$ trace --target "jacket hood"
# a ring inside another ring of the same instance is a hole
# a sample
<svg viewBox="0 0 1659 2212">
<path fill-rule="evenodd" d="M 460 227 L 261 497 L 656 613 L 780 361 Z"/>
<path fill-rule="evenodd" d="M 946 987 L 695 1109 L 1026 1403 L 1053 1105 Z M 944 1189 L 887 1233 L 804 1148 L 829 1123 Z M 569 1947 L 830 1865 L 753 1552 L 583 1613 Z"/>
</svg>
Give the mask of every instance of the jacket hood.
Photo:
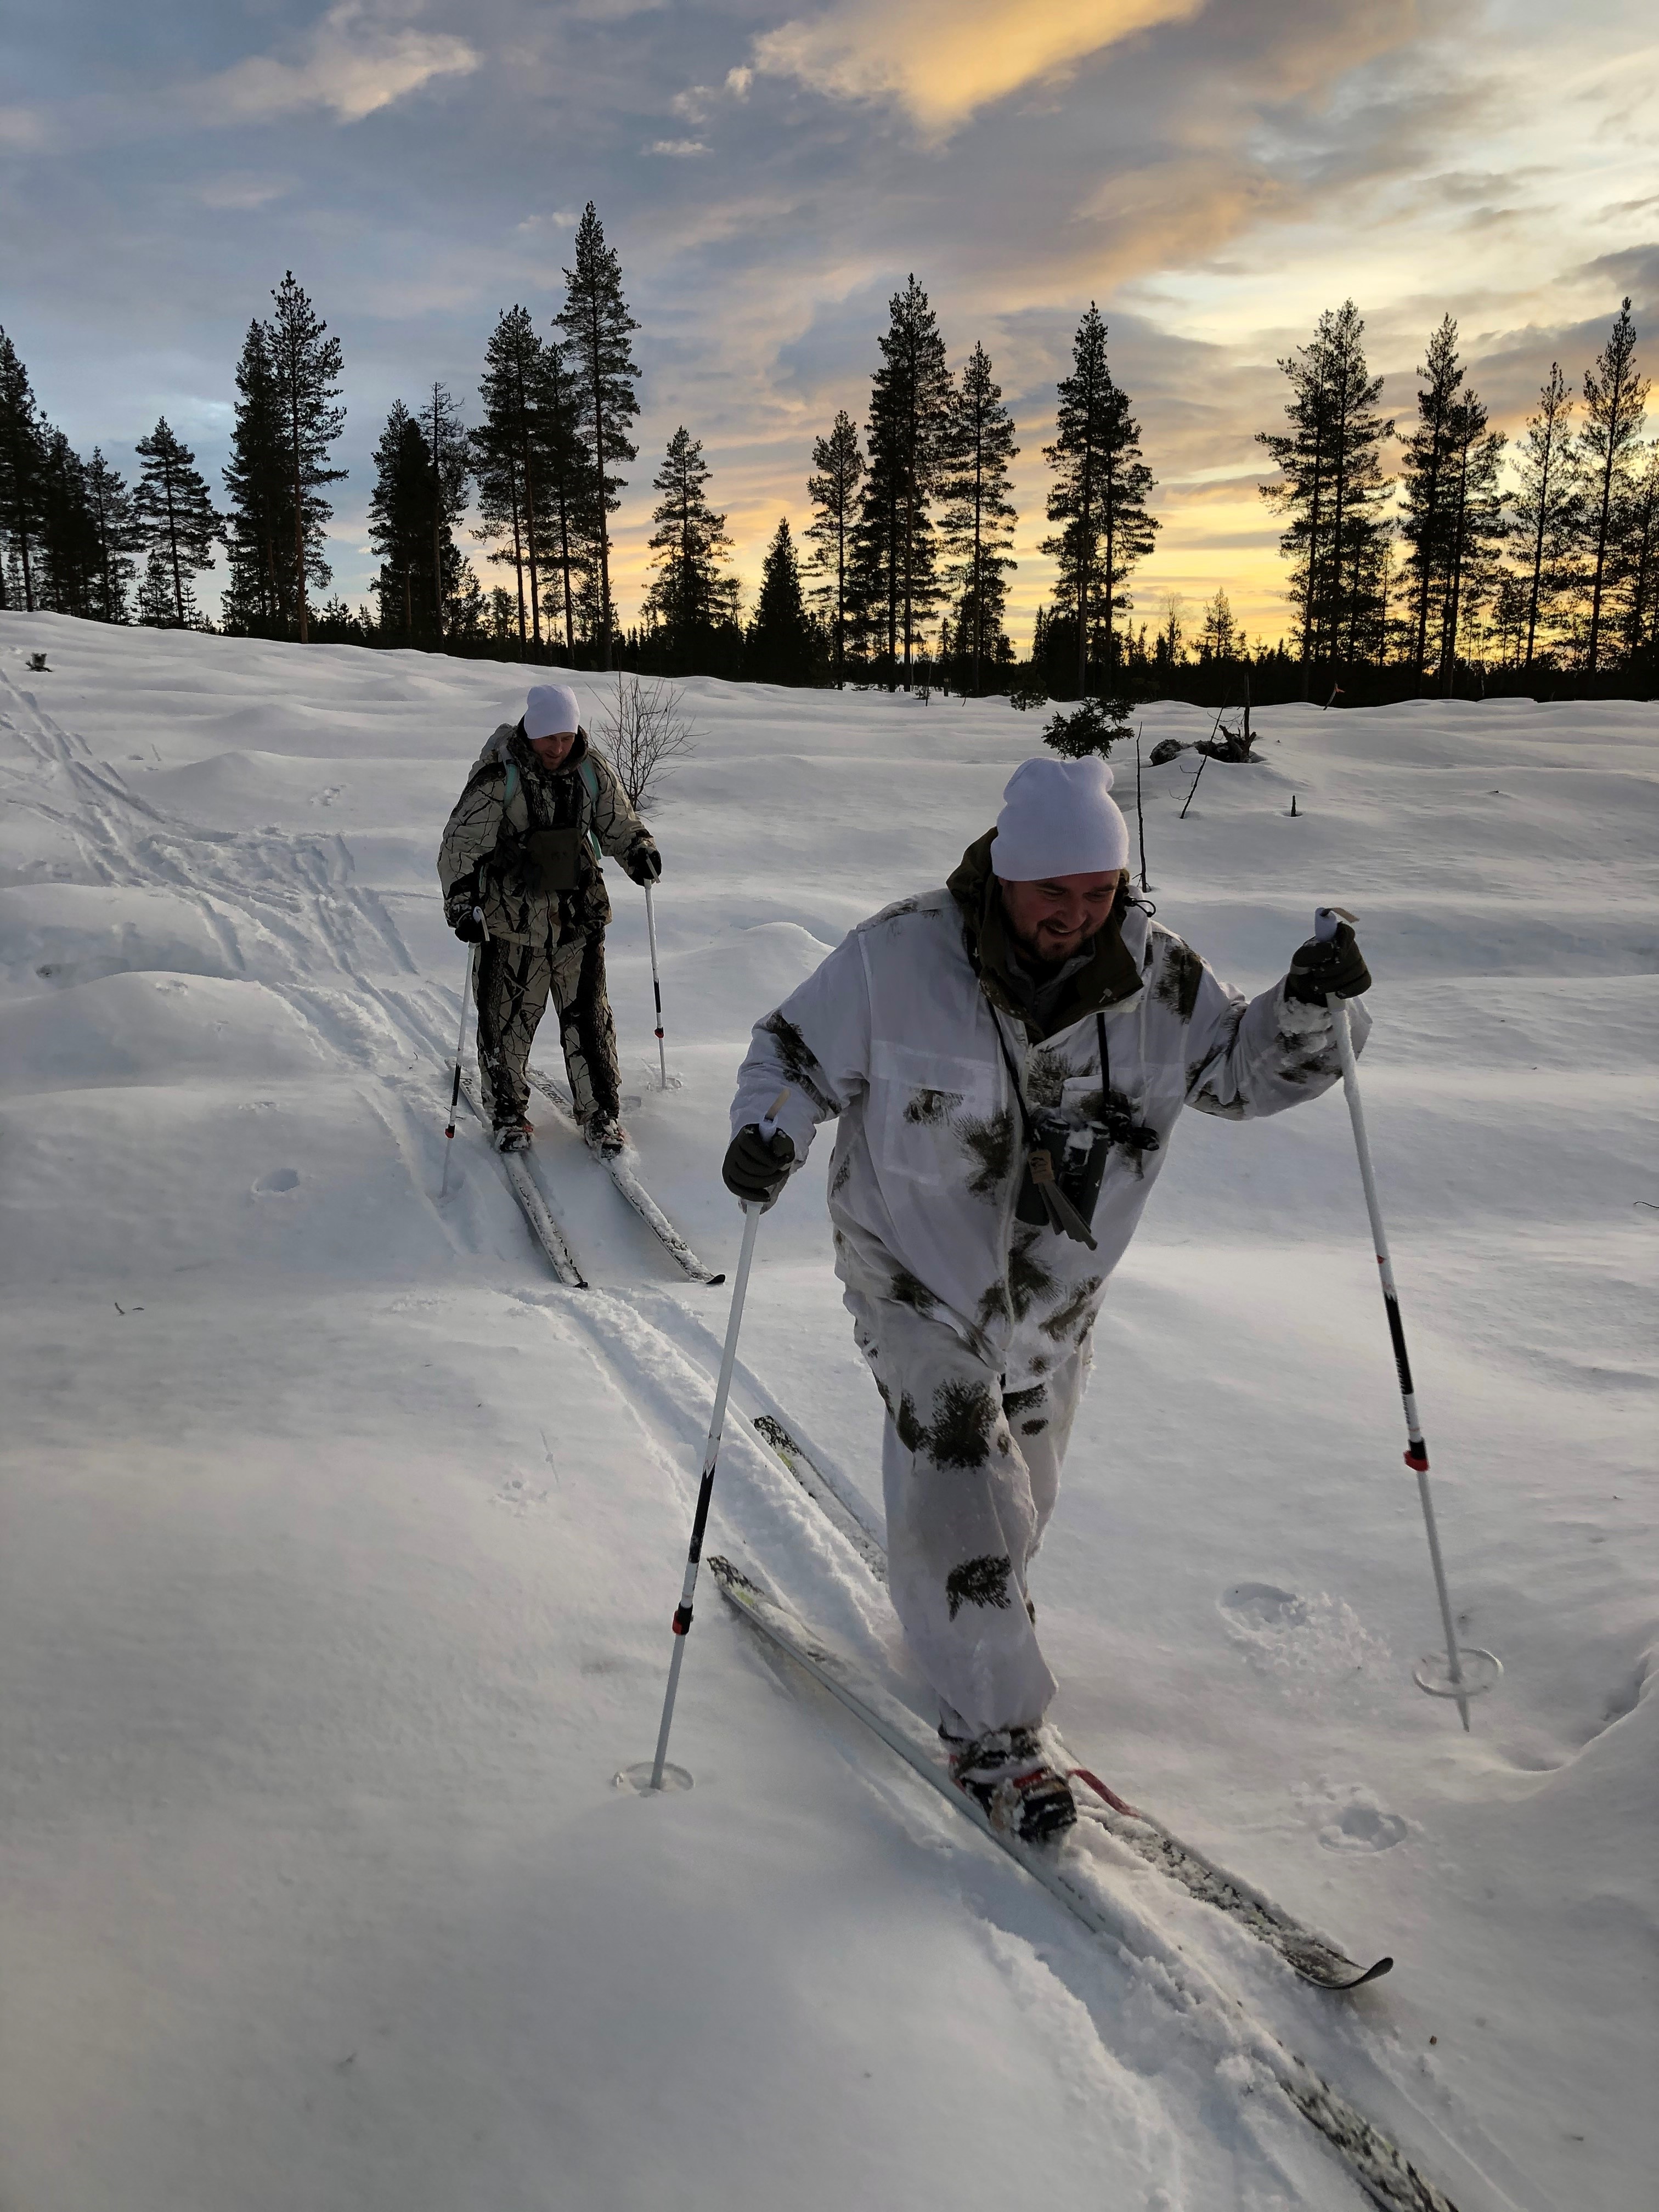
<svg viewBox="0 0 1659 2212">
<path fill-rule="evenodd" d="M 1133 996 L 1143 985 L 1140 973 L 1121 936 L 1121 917 L 1127 894 L 1127 877 L 1086 964 L 1068 980 L 1067 988 L 1046 1023 L 1039 1024 L 1012 987 L 1009 962 L 1010 945 L 1006 917 L 990 857 L 994 827 L 968 847 L 958 866 L 947 879 L 947 887 L 963 915 L 965 949 L 985 995 L 993 1006 L 1044 1036 L 1054 1035 L 1096 1012 Z"/>
</svg>

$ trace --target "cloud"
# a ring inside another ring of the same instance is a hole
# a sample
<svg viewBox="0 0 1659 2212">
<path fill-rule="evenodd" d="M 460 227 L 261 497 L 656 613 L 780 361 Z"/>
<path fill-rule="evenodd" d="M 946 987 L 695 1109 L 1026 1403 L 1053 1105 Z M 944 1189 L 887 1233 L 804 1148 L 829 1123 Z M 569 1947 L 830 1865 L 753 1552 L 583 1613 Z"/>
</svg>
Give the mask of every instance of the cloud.
<svg viewBox="0 0 1659 2212">
<path fill-rule="evenodd" d="M 0 152 L 26 153 L 43 149 L 49 142 L 51 132 L 46 118 L 37 112 L 20 106 L 0 106 Z"/>
<path fill-rule="evenodd" d="M 975 110 L 1155 25 L 1182 21 L 1199 12 L 1205 0 L 1043 0 L 1036 7 L 1028 0 L 842 0 L 811 21 L 791 21 L 757 38 L 754 47 L 756 66 L 767 73 L 795 77 L 815 90 L 847 99 L 896 98 L 931 136 L 942 137 Z"/>
<path fill-rule="evenodd" d="M 362 0 L 340 0 L 311 31 L 302 58 L 291 63 L 266 56 L 250 57 L 197 88 L 199 98 L 221 107 L 225 119 L 264 120 L 308 107 L 329 107 L 343 123 L 358 121 L 419 89 L 437 76 L 470 74 L 479 66 L 479 55 L 459 37 L 417 29 Z"/>
<path fill-rule="evenodd" d="M 686 158 L 702 155 L 708 151 L 706 143 L 694 139 L 678 139 L 655 141 L 646 149 L 650 155 L 676 158 Z"/>
<path fill-rule="evenodd" d="M 253 210 L 265 206 L 293 190 L 292 180 L 240 173 L 230 173 L 204 179 L 195 189 L 195 197 L 204 206 L 218 210 Z"/>
</svg>

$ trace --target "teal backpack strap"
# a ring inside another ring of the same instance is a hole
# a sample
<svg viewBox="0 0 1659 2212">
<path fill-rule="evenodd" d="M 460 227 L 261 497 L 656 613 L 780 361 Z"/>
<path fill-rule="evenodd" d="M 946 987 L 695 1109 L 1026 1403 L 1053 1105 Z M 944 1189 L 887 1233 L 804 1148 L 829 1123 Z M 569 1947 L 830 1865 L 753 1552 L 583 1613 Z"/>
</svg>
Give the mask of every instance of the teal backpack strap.
<svg viewBox="0 0 1659 2212">
<path fill-rule="evenodd" d="M 599 798 L 599 781 L 597 768 L 591 757 L 585 757 L 579 765 L 579 773 L 591 804 L 596 807 Z M 602 864 L 603 854 L 597 835 L 590 825 L 588 832 L 588 840 L 596 865 Z"/>
<path fill-rule="evenodd" d="M 520 775 L 517 764 L 509 758 L 505 764 L 505 787 L 503 799 L 503 808 L 510 805 L 518 791 L 520 783 Z"/>
</svg>

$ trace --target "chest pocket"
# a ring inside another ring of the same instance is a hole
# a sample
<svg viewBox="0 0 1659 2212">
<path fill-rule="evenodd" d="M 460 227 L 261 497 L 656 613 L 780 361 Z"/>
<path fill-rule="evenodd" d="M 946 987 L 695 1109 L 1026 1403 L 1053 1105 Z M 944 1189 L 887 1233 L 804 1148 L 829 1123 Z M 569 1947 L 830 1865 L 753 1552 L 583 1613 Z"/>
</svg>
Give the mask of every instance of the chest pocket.
<svg viewBox="0 0 1659 2212">
<path fill-rule="evenodd" d="M 958 1188 L 974 1171 L 976 1156 L 963 1131 L 992 1123 L 1003 1102 L 997 1068 L 986 1060 L 955 1057 L 878 1039 L 872 1043 L 870 1113 L 874 1152 L 881 1162 L 883 1176 L 931 1189 Z"/>
</svg>

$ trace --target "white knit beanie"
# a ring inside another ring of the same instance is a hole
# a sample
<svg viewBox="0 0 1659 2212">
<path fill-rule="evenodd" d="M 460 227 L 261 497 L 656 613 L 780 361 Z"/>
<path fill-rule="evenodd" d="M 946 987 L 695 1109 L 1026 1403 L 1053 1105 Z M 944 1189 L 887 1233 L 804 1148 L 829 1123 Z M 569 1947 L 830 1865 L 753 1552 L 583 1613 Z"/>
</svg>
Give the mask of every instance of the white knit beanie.
<svg viewBox="0 0 1659 2212">
<path fill-rule="evenodd" d="M 534 685 L 528 692 L 523 719 L 526 736 L 532 740 L 579 731 L 581 720 L 580 708 L 574 690 L 562 683 Z"/>
<path fill-rule="evenodd" d="M 1110 795 L 1113 771 L 1098 756 L 1072 760 L 1040 757 L 1023 761 L 1007 783 L 989 858 L 994 873 L 1004 881 L 1036 881 L 1065 876 L 1110 872 L 1127 866 L 1129 842 L 1127 821 Z"/>
</svg>

